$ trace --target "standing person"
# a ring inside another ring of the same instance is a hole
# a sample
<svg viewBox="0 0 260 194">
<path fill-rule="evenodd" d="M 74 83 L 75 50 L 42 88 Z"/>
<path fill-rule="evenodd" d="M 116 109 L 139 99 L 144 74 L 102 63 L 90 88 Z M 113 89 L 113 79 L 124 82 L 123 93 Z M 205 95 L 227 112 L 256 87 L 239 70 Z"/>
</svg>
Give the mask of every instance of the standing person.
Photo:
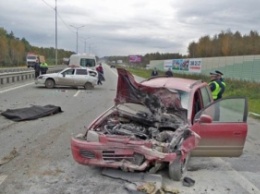
<svg viewBox="0 0 260 194">
<path fill-rule="evenodd" d="M 156 68 L 157 67 L 155 67 L 152 72 L 151 75 L 152 77 L 157 76 L 158 76 L 158 72 Z"/>
<path fill-rule="evenodd" d="M 46 74 L 48 69 L 48 64 L 44 61 L 40 64 L 40 68 L 41 74 Z"/>
<path fill-rule="evenodd" d="M 225 90 L 225 85 L 219 80 L 219 76 L 218 73 L 214 72 L 211 72 L 210 74 L 210 78 L 211 80 L 208 85 L 209 85 L 210 89 L 212 93 L 213 99 L 215 101 L 222 98 L 222 96 Z"/>
<path fill-rule="evenodd" d="M 172 73 L 171 68 L 168 68 L 168 69 L 165 73 L 166 76 L 169 77 L 173 77 L 173 71 Z"/>
<path fill-rule="evenodd" d="M 96 70 L 98 73 L 98 80 L 97 84 L 100 85 L 102 85 L 102 81 L 105 81 L 104 77 L 104 73 L 103 68 L 101 62 L 98 67 L 97 66 Z"/>
<path fill-rule="evenodd" d="M 40 65 L 39 58 L 37 58 L 36 62 L 34 64 L 35 75 L 35 79 L 37 79 L 37 78 L 40 74 Z"/>
<path fill-rule="evenodd" d="M 210 74 L 210 78 L 211 80 L 208 85 L 209 85 L 212 95 L 214 101 L 220 100 L 224 91 L 224 86 L 218 78 L 218 74 L 215 72 L 211 72 Z M 215 107 L 213 120 L 215 121 L 219 121 L 220 117 L 220 105 L 218 101 L 216 104 L 215 102 Z"/>
<path fill-rule="evenodd" d="M 220 92 L 219 93 L 218 99 L 221 99 L 224 92 L 225 92 L 226 86 L 226 82 L 225 84 L 224 80 L 222 76 L 225 75 L 221 72 L 217 70 L 215 71 L 217 74 L 217 78 L 220 83 L 220 87 L 222 87 L 222 91 Z"/>
</svg>

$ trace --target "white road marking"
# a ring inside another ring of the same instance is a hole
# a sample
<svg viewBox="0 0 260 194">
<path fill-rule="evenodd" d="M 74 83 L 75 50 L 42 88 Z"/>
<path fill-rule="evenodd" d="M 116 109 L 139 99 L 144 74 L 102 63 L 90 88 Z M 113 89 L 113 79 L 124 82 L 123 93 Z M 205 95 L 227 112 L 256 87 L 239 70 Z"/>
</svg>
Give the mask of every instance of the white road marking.
<svg viewBox="0 0 260 194">
<path fill-rule="evenodd" d="M 28 86 L 29 85 L 31 85 L 35 83 L 30 83 L 28 84 L 27 84 L 15 87 L 4 90 L 0 91 L 0 93 L 3 93 L 11 91 L 17 89 Z"/>
<path fill-rule="evenodd" d="M 249 193 L 247 194 L 251 194 L 260 193 L 260 190 L 251 182 L 247 179 L 241 174 L 231 167 L 231 165 L 223 160 L 224 159 L 219 158 L 215 158 L 213 159 L 219 163 L 223 163 L 230 168 L 231 171 L 227 172 L 230 174 L 231 174 L 233 180 L 239 183 L 241 187 L 242 187 Z"/>
<path fill-rule="evenodd" d="M 117 76 L 118 75 L 117 70 L 115 71 L 113 71 L 111 72 Z"/>
<path fill-rule="evenodd" d="M 7 175 L 0 175 L 0 186 L 2 184 L 7 177 Z"/>
<path fill-rule="evenodd" d="M 74 95 L 74 97 L 77 97 L 80 92 L 80 90 L 78 90 Z"/>
</svg>

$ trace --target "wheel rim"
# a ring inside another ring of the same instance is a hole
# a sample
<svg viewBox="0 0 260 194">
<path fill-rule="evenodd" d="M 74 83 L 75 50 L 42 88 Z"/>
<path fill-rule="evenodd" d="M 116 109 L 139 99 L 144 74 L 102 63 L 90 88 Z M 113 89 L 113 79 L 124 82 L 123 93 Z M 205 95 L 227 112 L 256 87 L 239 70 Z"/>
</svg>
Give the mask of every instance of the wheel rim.
<svg viewBox="0 0 260 194">
<path fill-rule="evenodd" d="M 54 82 L 51 80 L 47 80 L 46 83 L 46 87 L 49 88 L 53 88 L 54 86 Z"/>
</svg>

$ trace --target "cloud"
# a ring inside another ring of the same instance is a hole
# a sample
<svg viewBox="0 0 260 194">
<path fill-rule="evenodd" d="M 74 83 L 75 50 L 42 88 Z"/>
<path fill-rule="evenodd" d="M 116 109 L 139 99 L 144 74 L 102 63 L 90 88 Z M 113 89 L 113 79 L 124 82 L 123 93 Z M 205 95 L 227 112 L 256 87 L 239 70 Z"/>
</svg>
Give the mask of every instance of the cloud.
<svg viewBox="0 0 260 194">
<path fill-rule="evenodd" d="M 99 56 L 142 54 L 154 52 L 167 53 L 165 52 L 187 54 L 187 47 L 192 41 L 196 41 L 201 37 L 205 35 L 212 36 L 228 29 L 233 32 L 238 31 L 242 34 L 247 34 L 252 30 L 258 30 L 260 13 L 257 8 L 260 6 L 260 1 L 256 0 L 250 0 L 246 1 L 240 0 L 235 1 L 217 0 L 207 0 L 195 1 L 187 0 L 177 1 L 165 0 L 161 1 L 157 0 L 152 0 L 148 1 L 142 0 L 123 1 L 115 0 L 90 0 L 86 1 L 78 0 L 71 1 L 67 0 L 57 0 L 58 48 L 67 50 L 76 51 L 76 39 L 78 31 L 78 48 L 79 52 L 93 52 Z M 0 6 L 4 8 L 0 13 L 0 26 L 9 32 L 13 31 L 16 37 L 27 39 L 32 45 L 40 47 L 55 47 L 55 0 L 27 0 L 25 1 L 15 0 L 9 1 L 1 1 Z M 85 25 L 83 28 L 76 28 Z"/>
</svg>

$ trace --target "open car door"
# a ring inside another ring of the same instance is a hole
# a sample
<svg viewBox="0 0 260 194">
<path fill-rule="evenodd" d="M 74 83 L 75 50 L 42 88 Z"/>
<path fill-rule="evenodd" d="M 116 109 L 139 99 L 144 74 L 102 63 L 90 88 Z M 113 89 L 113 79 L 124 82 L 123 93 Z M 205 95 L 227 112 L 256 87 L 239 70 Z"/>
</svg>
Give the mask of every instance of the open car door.
<svg viewBox="0 0 260 194">
<path fill-rule="evenodd" d="M 247 103 L 247 99 L 243 97 L 236 97 L 234 98 L 225 98 L 214 102 L 207 106 L 195 115 L 192 130 L 199 134 L 201 138 L 198 147 L 192 152 L 192 156 L 209 157 L 238 157 L 242 154 L 247 134 L 248 127 L 247 123 L 248 107 Z"/>
</svg>

